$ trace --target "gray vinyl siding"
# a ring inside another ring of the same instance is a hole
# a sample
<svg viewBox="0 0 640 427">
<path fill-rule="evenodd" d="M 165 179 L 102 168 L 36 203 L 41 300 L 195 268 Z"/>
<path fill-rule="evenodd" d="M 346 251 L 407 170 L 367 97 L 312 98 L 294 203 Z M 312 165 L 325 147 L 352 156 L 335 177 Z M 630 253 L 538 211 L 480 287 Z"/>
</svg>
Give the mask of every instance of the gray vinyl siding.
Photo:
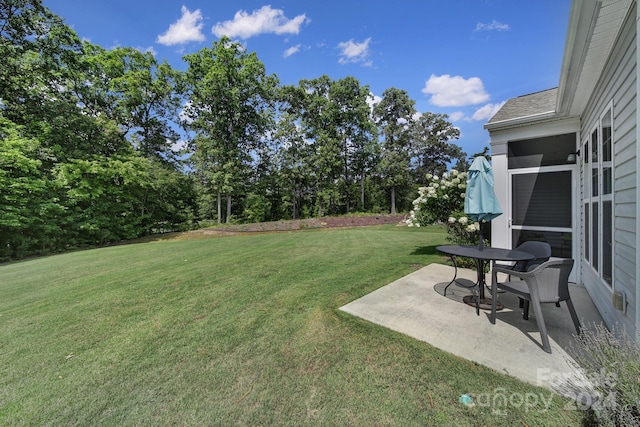
<svg viewBox="0 0 640 427">
<path fill-rule="evenodd" d="M 611 102 L 613 102 L 613 163 L 614 243 L 613 288 L 626 292 L 628 303 L 626 315 L 612 308 L 612 289 L 600 280 L 591 266 L 585 263 L 581 251 L 579 257 L 582 262 L 582 280 L 606 322 L 610 327 L 617 324 L 622 325 L 629 331 L 635 330 L 635 313 L 637 309 L 636 282 L 636 264 L 637 260 L 636 239 L 636 158 L 636 128 L 637 122 L 636 99 L 636 29 L 635 24 L 636 6 L 632 6 L 610 58 L 582 116 L 581 131 L 583 141 L 590 133 L 594 125 Z M 580 204 L 581 229 L 584 236 L 584 211 L 581 197 Z"/>
</svg>

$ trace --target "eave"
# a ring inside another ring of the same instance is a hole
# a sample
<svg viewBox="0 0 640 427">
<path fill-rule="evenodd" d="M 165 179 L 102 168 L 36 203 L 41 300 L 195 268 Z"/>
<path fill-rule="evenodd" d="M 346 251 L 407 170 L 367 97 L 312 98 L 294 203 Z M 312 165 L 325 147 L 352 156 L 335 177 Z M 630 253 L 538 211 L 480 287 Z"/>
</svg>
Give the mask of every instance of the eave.
<svg viewBox="0 0 640 427">
<path fill-rule="evenodd" d="M 581 115 L 602 74 L 604 68 L 607 63 L 626 17 L 634 0 L 614 0 L 600 1 L 586 0 L 572 2 L 559 84 L 556 111 L 559 116 L 574 116 Z"/>
</svg>

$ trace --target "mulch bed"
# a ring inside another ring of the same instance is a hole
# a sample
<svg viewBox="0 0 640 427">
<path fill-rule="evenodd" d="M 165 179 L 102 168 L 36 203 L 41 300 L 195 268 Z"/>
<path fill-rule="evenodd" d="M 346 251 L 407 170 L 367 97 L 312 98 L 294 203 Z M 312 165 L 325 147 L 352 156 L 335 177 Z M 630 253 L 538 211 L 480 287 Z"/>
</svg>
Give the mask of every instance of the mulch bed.
<svg viewBox="0 0 640 427">
<path fill-rule="evenodd" d="M 223 225 L 216 227 L 199 230 L 195 230 L 188 233 L 206 234 L 262 232 L 292 231 L 296 230 L 322 228 L 335 228 L 365 226 L 388 224 L 401 224 L 406 215 L 395 214 L 397 215 L 386 214 L 384 215 L 348 216 L 326 217 L 297 220 L 291 220 L 267 222 L 247 224 Z"/>
<path fill-rule="evenodd" d="M 407 218 L 405 214 L 380 214 L 378 215 L 348 216 L 325 217 L 297 220 L 290 220 L 245 224 L 222 224 L 218 226 L 183 232 L 171 232 L 147 236 L 127 243 L 136 242 L 140 243 L 145 242 L 175 240 L 189 240 L 247 234 L 294 231 L 307 229 L 340 228 L 389 224 L 406 225 L 403 221 Z"/>
</svg>

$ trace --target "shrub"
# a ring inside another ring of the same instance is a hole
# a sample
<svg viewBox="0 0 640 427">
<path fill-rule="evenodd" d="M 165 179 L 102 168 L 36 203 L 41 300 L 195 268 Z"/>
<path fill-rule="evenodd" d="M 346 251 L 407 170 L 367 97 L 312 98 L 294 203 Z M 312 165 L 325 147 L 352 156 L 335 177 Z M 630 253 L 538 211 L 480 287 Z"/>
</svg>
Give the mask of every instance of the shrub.
<svg viewBox="0 0 640 427">
<path fill-rule="evenodd" d="M 444 224 L 447 228 L 450 242 L 460 245 L 478 245 L 478 240 L 480 224 L 472 221 L 463 213 L 466 187 L 467 173 L 453 169 L 448 173 L 443 174 L 442 178 L 430 174 L 426 175 L 429 183 L 426 187 L 419 187 L 419 197 L 413 201 L 414 208 L 410 213 L 409 218 L 405 221 L 409 226 L 418 227 L 437 223 Z"/>
<path fill-rule="evenodd" d="M 456 245 L 475 245 L 479 244 L 479 230 L 480 224 L 477 222 L 472 222 L 467 215 L 460 211 L 456 211 L 451 214 L 447 220 L 446 223 L 448 235 L 447 240 Z"/>
<path fill-rule="evenodd" d="M 467 173 L 453 169 L 448 173 L 443 174 L 442 178 L 429 174 L 426 177 L 429 182 L 427 186 L 419 188 L 419 197 L 413 201 L 413 208 L 407 221 L 408 226 L 424 226 L 440 222 L 445 223 L 453 212 L 463 212 L 466 186 Z"/>
<path fill-rule="evenodd" d="M 583 328 L 580 335 L 576 336 L 577 347 L 575 359 L 588 381 L 588 392 L 591 396 L 588 402 L 582 402 L 590 405 L 598 426 L 640 426 L 640 347 L 623 329 L 616 327 L 611 331 L 601 324 L 595 324 L 590 328 Z"/>
<path fill-rule="evenodd" d="M 456 245 L 477 245 L 479 241 L 479 234 L 480 224 L 472 221 L 463 213 L 466 187 L 467 173 L 453 169 L 448 173 L 443 174 L 442 178 L 430 174 L 426 175 L 429 183 L 426 187 L 419 187 L 419 196 L 413 203 L 414 208 L 410 213 L 409 218 L 405 221 L 408 226 L 418 227 L 438 223 L 446 226 L 448 235 L 447 240 Z M 475 260 L 462 258 L 458 260 L 458 266 L 471 268 L 475 268 Z"/>
<path fill-rule="evenodd" d="M 271 208 L 271 204 L 265 196 L 253 193 L 250 193 L 247 197 L 245 203 L 244 215 L 246 222 L 251 223 L 255 223 L 262 222 L 266 221 Z"/>
</svg>

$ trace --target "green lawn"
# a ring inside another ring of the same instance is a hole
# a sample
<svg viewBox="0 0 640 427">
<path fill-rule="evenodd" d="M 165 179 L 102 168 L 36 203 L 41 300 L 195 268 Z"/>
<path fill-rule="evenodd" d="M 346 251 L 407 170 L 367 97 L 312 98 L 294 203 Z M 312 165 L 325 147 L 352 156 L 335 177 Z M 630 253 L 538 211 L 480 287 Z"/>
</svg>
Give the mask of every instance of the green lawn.
<svg viewBox="0 0 640 427">
<path fill-rule="evenodd" d="M 486 405 L 464 406 L 458 400 L 462 393 L 490 393 L 500 388 L 507 396 L 545 395 L 550 393 L 441 351 L 429 345 L 338 311 L 339 307 L 429 263 L 446 261 L 434 249 L 446 239 L 441 228 L 368 227 L 259 234 L 195 240 L 161 241 L 74 252 L 0 266 L 0 425 L 73 426 L 77 425 L 132 426 L 326 425 L 345 426 L 477 426 L 485 425 L 560 426 L 581 425 L 585 413 L 563 409 L 567 401 L 556 395 L 549 410 L 515 403 L 498 411 Z"/>
</svg>

